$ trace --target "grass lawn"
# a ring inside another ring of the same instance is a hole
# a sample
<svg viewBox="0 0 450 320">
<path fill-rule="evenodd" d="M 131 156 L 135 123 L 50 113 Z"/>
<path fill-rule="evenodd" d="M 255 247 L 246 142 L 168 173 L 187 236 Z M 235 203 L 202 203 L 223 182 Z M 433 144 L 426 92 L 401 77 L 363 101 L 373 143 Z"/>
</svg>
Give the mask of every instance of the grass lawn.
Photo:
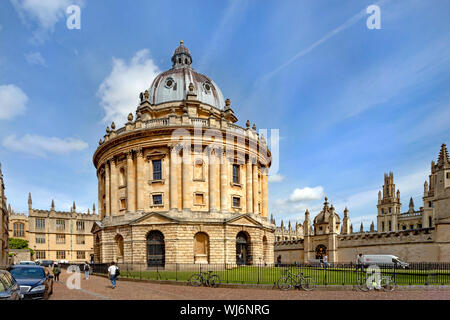
<svg viewBox="0 0 450 320">
<path fill-rule="evenodd" d="M 356 285 L 358 277 L 361 277 L 361 272 L 356 272 L 354 268 L 327 268 L 327 269 L 312 267 L 263 267 L 242 266 L 226 270 L 223 268 L 211 268 L 213 274 L 217 274 L 220 278 L 222 283 L 263 284 L 275 284 L 279 278 L 285 276 L 286 269 L 291 269 L 293 273 L 308 275 L 314 278 L 317 285 Z M 430 285 L 450 285 L 450 270 L 421 270 L 386 269 L 382 270 L 382 275 L 390 275 L 398 285 L 424 285 L 428 283 Z M 187 271 L 147 270 L 144 268 L 140 271 L 129 271 L 122 268 L 120 278 L 128 278 L 158 280 L 167 280 L 188 281 L 193 274 L 198 273 L 198 270 Z M 208 271 L 207 267 L 204 267 L 203 271 Z"/>
</svg>

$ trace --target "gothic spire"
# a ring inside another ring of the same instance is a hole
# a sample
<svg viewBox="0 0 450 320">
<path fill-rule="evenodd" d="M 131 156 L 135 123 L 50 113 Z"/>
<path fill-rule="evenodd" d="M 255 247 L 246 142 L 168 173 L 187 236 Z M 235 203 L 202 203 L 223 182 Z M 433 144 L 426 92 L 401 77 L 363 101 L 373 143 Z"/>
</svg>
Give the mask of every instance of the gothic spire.
<svg viewBox="0 0 450 320">
<path fill-rule="evenodd" d="M 445 143 L 443 143 L 441 147 L 441 148 L 438 161 L 438 166 L 441 166 L 450 162 L 449 157 L 448 151 Z"/>
</svg>

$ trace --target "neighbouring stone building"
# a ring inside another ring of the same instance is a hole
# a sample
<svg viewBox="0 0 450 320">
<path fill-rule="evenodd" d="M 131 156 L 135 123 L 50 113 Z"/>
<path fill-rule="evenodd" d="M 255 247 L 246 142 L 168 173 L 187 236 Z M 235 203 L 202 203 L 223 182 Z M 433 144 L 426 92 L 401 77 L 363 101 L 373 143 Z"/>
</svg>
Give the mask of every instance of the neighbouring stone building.
<svg viewBox="0 0 450 320">
<path fill-rule="evenodd" d="M 4 267 L 8 265 L 8 230 L 9 220 L 6 202 L 7 199 L 5 195 L 5 185 L 3 179 L 2 169 L 0 163 L 0 268 Z"/>
<path fill-rule="evenodd" d="M 263 136 L 257 133 L 256 126 L 247 121 L 245 129 L 235 124 L 236 120 L 229 98 L 225 100 L 218 86 L 208 77 L 195 71 L 192 67 L 192 56 L 182 42 L 172 55 L 172 68 L 158 75 L 148 90 L 141 94 L 135 117 L 130 113 L 124 127 L 117 130 L 114 123 L 108 128 L 93 157 L 98 177 L 98 198 L 101 221 L 96 222 L 92 230 L 95 238 L 94 250 L 96 262 L 142 263 L 151 266 L 162 266 L 175 263 L 238 263 L 242 264 L 273 263 L 274 226 L 268 218 L 268 173 L 271 163 L 271 156 Z"/>
<path fill-rule="evenodd" d="M 395 189 L 393 173 L 385 174 L 383 189 L 378 195 L 377 231 L 372 221 L 369 232 L 364 232 L 362 223 L 359 232 L 353 231 L 348 209 L 344 209 L 342 221 L 339 215 L 326 197 L 322 211 L 311 222 L 310 213 L 306 210 L 303 225 L 303 237 L 295 239 L 283 237 L 276 239 L 274 252 L 275 256 L 281 255 L 283 263 L 306 262 L 320 259 L 326 254 L 329 262 L 354 262 L 358 253 L 369 254 L 393 254 L 407 261 L 450 262 L 450 162 L 446 145 L 442 144 L 437 163 L 432 160 L 429 181 L 424 182 L 423 205 L 416 211 L 411 197 L 409 204 L 409 210 L 401 213 L 400 191 Z"/>
<path fill-rule="evenodd" d="M 9 206 L 9 237 L 23 239 L 28 241 L 29 248 L 33 249 L 34 253 L 34 259 L 61 260 L 66 260 L 70 262 L 80 262 L 93 260 L 94 251 L 93 236 L 91 230 L 95 221 L 99 221 L 100 217 L 95 211 L 95 205 L 93 205 L 92 214 L 89 209 L 87 213 L 77 212 L 75 202 L 69 212 L 60 211 L 56 211 L 54 201 L 52 200 L 50 210 L 41 210 L 32 208 L 32 201 L 31 194 L 29 194 L 28 203 L 28 214 L 14 212 Z"/>
</svg>

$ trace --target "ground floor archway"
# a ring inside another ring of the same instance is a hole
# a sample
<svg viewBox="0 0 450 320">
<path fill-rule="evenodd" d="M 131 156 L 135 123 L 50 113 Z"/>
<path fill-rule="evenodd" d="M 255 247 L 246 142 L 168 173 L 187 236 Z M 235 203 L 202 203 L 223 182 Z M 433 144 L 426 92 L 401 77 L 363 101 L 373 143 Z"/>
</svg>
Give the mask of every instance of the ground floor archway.
<svg viewBox="0 0 450 320">
<path fill-rule="evenodd" d="M 165 265 L 165 245 L 164 236 L 161 232 L 157 230 L 153 230 L 148 233 L 147 238 L 147 263 L 148 267 L 163 266 Z"/>
</svg>

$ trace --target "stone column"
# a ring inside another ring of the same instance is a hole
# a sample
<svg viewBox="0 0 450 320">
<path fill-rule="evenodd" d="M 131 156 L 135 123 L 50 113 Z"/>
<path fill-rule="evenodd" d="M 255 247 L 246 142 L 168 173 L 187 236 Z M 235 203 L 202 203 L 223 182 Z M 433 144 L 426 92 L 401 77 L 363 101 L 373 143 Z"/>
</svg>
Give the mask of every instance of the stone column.
<svg viewBox="0 0 450 320">
<path fill-rule="evenodd" d="M 170 192 L 169 197 L 170 195 L 170 210 L 177 211 L 178 209 L 178 184 L 177 169 L 180 163 L 181 165 L 179 154 L 178 155 L 179 149 L 179 145 L 169 145 L 170 155 L 169 166 L 170 166 L 169 170 L 170 170 L 169 176 Z"/>
<path fill-rule="evenodd" d="M 254 214 L 258 214 L 258 197 L 259 193 L 258 179 L 258 168 L 257 161 L 254 161 L 256 162 L 252 165 L 253 171 L 253 195 L 253 212 Z"/>
<path fill-rule="evenodd" d="M 250 156 L 247 161 L 246 168 L 246 204 L 247 212 L 249 213 L 253 213 L 253 196 L 252 175 L 252 162 Z"/>
<path fill-rule="evenodd" d="M 262 216 L 267 218 L 268 216 L 268 168 L 264 168 L 263 172 L 262 173 L 262 212 Z"/>
<path fill-rule="evenodd" d="M 141 148 L 136 150 L 136 161 L 137 171 L 136 169 L 137 177 L 137 187 L 136 185 L 137 191 L 137 211 L 141 211 L 141 213 L 144 209 L 144 195 L 145 175 L 144 162 L 143 153 L 143 149 Z"/>
<path fill-rule="evenodd" d="M 98 182 L 98 213 L 101 218 L 103 218 L 104 215 L 103 210 L 103 194 L 102 190 L 103 186 L 102 185 L 103 183 L 101 171 L 101 169 L 100 167 L 97 174 Z"/>
<path fill-rule="evenodd" d="M 135 212 L 136 210 L 136 199 L 135 201 L 136 196 L 136 192 L 135 190 L 136 188 L 135 171 L 133 159 L 133 154 L 131 150 L 127 153 L 127 211 L 130 212 Z"/>
<path fill-rule="evenodd" d="M 106 210 L 105 214 L 106 216 L 110 216 L 111 215 L 110 198 L 111 193 L 110 188 L 110 162 L 108 159 L 105 164 L 105 198 Z"/>
<path fill-rule="evenodd" d="M 221 185 L 220 189 L 221 199 L 221 210 L 222 212 L 227 211 L 229 211 L 228 196 L 228 167 L 229 165 L 228 160 L 226 157 L 226 152 L 227 151 L 224 150 L 220 151 L 221 160 L 220 167 L 220 181 L 221 179 L 220 185 Z"/>
<path fill-rule="evenodd" d="M 115 215 L 118 214 L 118 198 L 117 194 L 118 188 L 118 178 L 115 158 L 114 158 L 110 161 L 111 169 L 111 173 L 110 177 L 111 181 L 110 183 L 111 193 L 111 215 Z"/>
<path fill-rule="evenodd" d="M 191 152 L 190 147 L 186 146 L 183 147 L 182 170 L 182 200 L 183 210 L 190 209 L 191 205 L 192 197 L 189 186 L 191 182 L 189 178 L 190 174 L 189 173 L 193 171 L 192 165 L 190 160 L 191 158 Z"/>
<path fill-rule="evenodd" d="M 209 190 L 209 211 L 217 211 L 217 192 L 216 183 L 217 179 L 216 175 L 217 165 L 217 149 L 215 149 L 211 148 L 209 154 L 209 161 L 208 165 L 209 171 L 209 184 L 208 182 Z"/>
</svg>

